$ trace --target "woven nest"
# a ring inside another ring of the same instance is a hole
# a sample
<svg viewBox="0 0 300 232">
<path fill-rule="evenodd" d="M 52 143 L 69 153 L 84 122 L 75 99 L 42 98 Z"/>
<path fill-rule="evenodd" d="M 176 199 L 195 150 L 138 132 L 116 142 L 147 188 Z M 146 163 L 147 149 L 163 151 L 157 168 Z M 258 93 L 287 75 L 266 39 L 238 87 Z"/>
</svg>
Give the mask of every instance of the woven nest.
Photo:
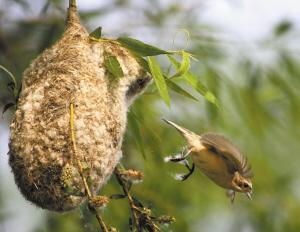
<svg viewBox="0 0 300 232">
<path fill-rule="evenodd" d="M 24 73 L 23 78 L 22 89 L 14 119 L 11 125 L 9 160 L 16 182 L 25 198 L 43 208 L 58 211 L 65 211 L 73 209 L 85 199 L 83 183 L 74 160 L 74 153 L 70 136 L 70 115 L 69 104 L 74 101 L 76 143 L 77 147 L 77 155 L 86 169 L 91 190 L 94 194 L 104 185 L 122 156 L 121 148 L 123 135 L 126 125 L 126 112 L 132 99 L 144 89 L 151 79 L 150 75 L 145 71 L 127 49 L 109 40 L 100 42 L 91 39 L 88 33 L 80 24 L 75 6 L 69 9 L 68 25 L 61 39 L 51 48 L 46 50 L 34 60 Z M 116 56 L 124 74 L 122 78 L 114 78 L 106 69 L 104 63 L 104 57 L 106 53 Z"/>
</svg>

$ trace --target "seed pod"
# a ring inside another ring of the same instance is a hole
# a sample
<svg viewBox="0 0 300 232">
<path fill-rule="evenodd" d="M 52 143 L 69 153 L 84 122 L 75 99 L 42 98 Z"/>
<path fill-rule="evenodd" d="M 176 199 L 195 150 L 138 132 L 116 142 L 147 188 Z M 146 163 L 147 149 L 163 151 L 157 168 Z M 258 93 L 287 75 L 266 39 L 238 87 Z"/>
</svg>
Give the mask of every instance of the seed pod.
<svg viewBox="0 0 300 232">
<path fill-rule="evenodd" d="M 151 79 L 150 75 L 145 71 L 130 52 L 113 40 L 93 40 L 80 24 L 78 14 L 75 6 L 70 6 L 66 29 L 61 39 L 51 48 L 46 50 L 34 60 L 24 73 L 22 81 L 22 89 L 13 121 L 11 125 L 11 134 L 9 148 L 9 162 L 15 177 L 15 181 L 25 198 L 43 208 L 56 211 L 65 211 L 73 209 L 85 199 L 85 190 L 74 157 L 70 135 L 70 115 L 69 104 L 74 101 L 74 118 L 77 152 L 77 156 L 83 165 L 84 173 L 93 193 L 97 192 L 105 183 L 112 173 L 122 155 L 121 148 L 123 134 L 126 126 L 126 112 L 134 97 L 140 93 L 147 85 Z M 118 76 L 108 67 L 111 56 L 119 66 L 122 75 Z"/>
</svg>

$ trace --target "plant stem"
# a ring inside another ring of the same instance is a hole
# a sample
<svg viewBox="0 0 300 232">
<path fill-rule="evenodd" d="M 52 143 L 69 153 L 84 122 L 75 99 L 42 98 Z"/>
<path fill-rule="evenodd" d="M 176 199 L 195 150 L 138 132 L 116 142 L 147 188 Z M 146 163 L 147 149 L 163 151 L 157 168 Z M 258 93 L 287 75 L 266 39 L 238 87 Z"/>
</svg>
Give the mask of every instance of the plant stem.
<svg viewBox="0 0 300 232">
<path fill-rule="evenodd" d="M 126 185 L 122 177 L 121 172 L 119 167 L 116 167 L 115 170 L 115 174 L 117 179 L 119 183 L 122 187 L 124 194 L 127 196 L 132 213 L 133 217 L 133 224 L 137 229 L 139 225 L 139 223 L 138 217 L 136 211 L 137 207 L 135 205 L 132 197 L 126 186 Z"/>
<path fill-rule="evenodd" d="M 74 7 L 78 6 L 77 5 L 76 0 L 69 0 L 69 8 Z"/>
<path fill-rule="evenodd" d="M 75 119 L 74 114 L 74 105 L 72 101 L 70 104 L 70 123 L 71 139 L 73 147 L 73 155 L 72 160 L 75 160 L 76 163 L 78 168 L 79 173 L 82 179 L 86 194 L 90 203 L 93 198 L 93 194 L 90 189 L 86 179 L 84 175 L 84 170 L 81 162 L 77 154 L 76 140 L 74 123 Z M 97 210 L 94 206 L 90 204 L 89 207 L 90 209 L 91 207 L 91 212 L 95 215 L 97 219 L 101 229 L 104 232 L 108 232 L 108 231 L 107 227 L 98 211 Z M 71 2 L 75 2 L 75 0 L 74 1 Z"/>
</svg>

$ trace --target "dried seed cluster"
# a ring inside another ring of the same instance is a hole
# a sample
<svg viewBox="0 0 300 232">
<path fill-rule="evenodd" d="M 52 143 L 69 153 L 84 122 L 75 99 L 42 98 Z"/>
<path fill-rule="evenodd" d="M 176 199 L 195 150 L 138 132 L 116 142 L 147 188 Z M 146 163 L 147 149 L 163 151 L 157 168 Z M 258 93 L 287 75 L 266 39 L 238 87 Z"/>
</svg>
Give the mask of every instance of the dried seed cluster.
<svg viewBox="0 0 300 232">
<path fill-rule="evenodd" d="M 136 85 L 138 79 L 144 78 L 148 82 L 152 79 L 149 75 L 138 63 L 128 50 L 115 43 L 108 41 L 101 42 L 90 39 L 88 33 L 80 24 L 75 8 L 70 10 L 67 29 L 60 40 L 51 48 L 46 50 L 34 60 L 24 73 L 23 78 L 22 89 L 14 119 L 11 125 L 9 160 L 17 184 L 21 192 L 26 198 L 42 208 L 58 211 L 65 211 L 73 209 L 84 200 L 84 196 L 76 193 L 84 193 L 84 188 L 74 160 L 72 146 L 70 138 L 70 117 L 69 106 L 70 102 L 74 102 L 75 108 L 75 128 L 77 147 L 77 154 L 80 160 L 86 164 L 87 176 L 93 192 L 98 191 L 105 183 L 112 173 L 122 154 L 121 149 L 122 139 L 126 124 L 126 113 L 130 102 L 142 90 L 138 88 L 134 94 L 132 86 Z M 104 63 L 104 57 L 106 53 L 114 55 L 120 64 L 124 75 L 122 78 L 115 78 L 106 69 Z M 143 84 L 143 89 L 148 85 Z"/>
</svg>

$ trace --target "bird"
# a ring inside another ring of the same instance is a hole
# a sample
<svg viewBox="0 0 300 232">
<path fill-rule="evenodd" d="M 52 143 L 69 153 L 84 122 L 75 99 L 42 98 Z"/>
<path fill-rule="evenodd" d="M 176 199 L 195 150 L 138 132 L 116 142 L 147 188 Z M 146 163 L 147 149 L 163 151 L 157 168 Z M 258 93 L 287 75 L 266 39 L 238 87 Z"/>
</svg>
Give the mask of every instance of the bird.
<svg viewBox="0 0 300 232">
<path fill-rule="evenodd" d="M 187 142 L 188 148 L 186 153 L 175 157 L 166 157 L 165 161 L 182 162 L 188 168 L 189 172 L 185 175 L 181 176 L 181 180 L 184 181 L 194 172 L 195 166 L 200 169 L 200 171 L 216 184 L 221 187 L 227 190 L 227 195 L 233 204 L 236 192 L 244 193 L 250 200 L 253 188 L 251 179 L 253 175 L 250 164 L 247 158 L 242 154 L 238 148 L 222 135 L 210 132 L 199 135 L 187 129 L 182 127 L 171 121 L 164 119 L 163 120 L 167 123 L 177 129 Z M 192 167 L 189 167 L 187 159 L 190 155 L 193 163 Z"/>
</svg>

